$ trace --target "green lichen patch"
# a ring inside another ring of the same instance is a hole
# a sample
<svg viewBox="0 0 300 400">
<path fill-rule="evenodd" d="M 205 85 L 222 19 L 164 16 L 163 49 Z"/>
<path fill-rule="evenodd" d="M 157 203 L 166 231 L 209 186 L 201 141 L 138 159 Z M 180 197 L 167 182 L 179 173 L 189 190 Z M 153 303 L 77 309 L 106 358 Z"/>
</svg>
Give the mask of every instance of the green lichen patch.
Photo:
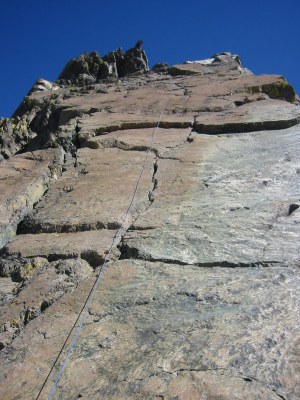
<svg viewBox="0 0 300 400">
<path fill-rule="evenodd" d="M 284 99 L 290 102 L 294 102 L 296 99 L 296 94 L 294 89 L 285 79 L 281 79 L 283 80 L 278 81 L 273 84 L 268 85 L 264 85 L 262 88 L 264 93 L 266 93 L 270 98 L 275 99 Z"/>
<path fill-rule="evenodd" d="M 248 87 L 248 92 L 252 94 L 259 93 L 264 93 L 268 95 L 271 99 L 274 99 L 285 100 L 292 103 L 295 102 L 296 98 L 296 94 L 294 88 L 283 78 L 281 79 L 269 84 L 265 84 L 260 86 L 253 86 L 249 88 Z"/>
<path fill-rule="evenodd" d="M 23 279 L 30 276 L 37 270 L 41 268 L 46 264 L 47 264 L 47 259 L 41 257 L 37 257 L 30 260 L 23 266 L 22 267 L 20 271 L 20 275 Z"/>
<path fill-rule="evenodd" d="M 29 96 L 26 96 L 23 101 L 28 107 L 29 109 L 33 109 L 35 106 L 39 106 L 41 105 L 39 101 L 36 99 Z"/>
</svg>

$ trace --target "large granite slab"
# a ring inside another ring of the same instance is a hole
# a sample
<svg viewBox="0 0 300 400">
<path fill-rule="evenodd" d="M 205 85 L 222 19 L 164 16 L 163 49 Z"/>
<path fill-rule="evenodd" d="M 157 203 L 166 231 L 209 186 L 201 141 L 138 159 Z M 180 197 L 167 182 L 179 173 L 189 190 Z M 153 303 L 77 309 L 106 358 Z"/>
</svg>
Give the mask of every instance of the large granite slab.
<svg viewBox="0 0 300 400">
<path fill-rule="evenodd" d="M 298 362 L 299 354 L 298 322 L 299 318 L 298 297 L 299 269 L 281 266 L 270 268 L 204 268 L 131 260 L 125 260 L 109 266 L 104 272 L 103 281 L 96 294 L 85 325 L 55 393 L 58 398 L 152 399 L 157 398 L 201 399 L 212 400 L 218 399 L 298 399 L 300 391 Z M 36 398 L 58 352 L 88 292 L 93 284 L 93 279 L 87 277 L 72 291 L 66 293 L 20 331 L 12 346 L 1 351 L 1 398 Z M 47 398 L 56 374 L 52 373 L 42 393 L 42 398 Z"/>
<path fill-rule="evenodd" d="M 80 141 L 84 143 L 88 139 L 94 136 L 102 134 L 106 132 L 116 131 L 122 129 L 131 129 L 154 128 L 157 126 L 159 119 L 159 115 L 150 115 L 150 116 L 131 114 L 110 113 L 101 111 L 102 112 L 96 112 L 90 116 L 85 116 L 79 119 L 79 132 L 78 136 Z M 161 119 L 159 126 L 162 128 L 180 128 L 184 129 L 193 126 L 193 117 L 188 116 L 164 115 Z"/>
<path fill-rule="evenodd" d="M 22 257 L 27 258 L 42 257 L 48 259 L 49 261 L 72 258 L 80 258 L 86 260 L 95 268 L 101 265 L 117 231 L 104 229 L 106 230 L 97 230 L 80 232 L 64 233 L 46 233 L 19 235 L 14 238 L 4 249 L 6 256 L 13 257 Z"/>
<path fill-rule="evenodd" d="M 144 164 L 146 151 L 126 151 L 116 148 L 107 148 L 102 150 L 83 148 L 77 151 L 77 167 L 65 172 L 51 187 L 47 193 L 20 227 L 20 231 L 24 233 L 53 232 L 70 232 L 103 229 L 117 229 L 122 223 Z M 154 172 L 154 155 L 150 152 L 148 159 L 135 201 L 134 206 L 136 216 L 150 204 L 149 195 L 154 185 L 152 179 Z M 133 218 L 130 213 L 129 221 Z"/>
<path fill-rule="evenodd" d="M 217 137 L 213 136 L 192 134 L 192 141 L 179 149 L 170 150 L 170 154 L 174 158 L 180 154 L 179 159 L 161 159 L 157 163 L 156 188 L 151 196 L 154 200 L 150 208 L 135 221 L 131 231 L 128 231 L 123 240 L 123 257 L 137 257 L 152 260 L 202 265 L 215 265 L 222 262 L 225 266 L 294 262 L 300 259 L 299 234 L 299 217 L 300 179 L 298 155 L 299 143 L 299 125 L 285 130 L 257 132 Z"/>
<path fill-rule="evenodd" d="M 195 119 L 195 130 L 202 133 L 217 134 L 227 133 L 246 132 L 265 130 L 284 129 L 296 125 L 300 119 L 300 112 L 299 107 L 280 100 L 265 100 L 257 102 L 252 102 L 231 110 L 220 112 L 216 114 L 208 113 L 203 113 Z"/>
</svg>

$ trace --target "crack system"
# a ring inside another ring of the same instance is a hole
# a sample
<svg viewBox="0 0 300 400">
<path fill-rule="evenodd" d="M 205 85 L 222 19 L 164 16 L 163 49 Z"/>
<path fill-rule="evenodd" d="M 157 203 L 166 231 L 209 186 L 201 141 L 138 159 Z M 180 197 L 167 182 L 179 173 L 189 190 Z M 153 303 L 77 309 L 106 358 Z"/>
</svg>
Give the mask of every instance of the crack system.
<svg viewBox="0 0 300 400">
<path fill-rule="evenodd" d="M 278 208 L 276 212 L 269 225 L 268 226 L 266 234 L 267 234 L 271 231 L 278 220 L 282 212 L 283 208 L 284 205 L 282 203 Z M 262 255 L 265 256 L 267 249 L 270 243 L 268 242 L 267 242 L 263 249 Z"/>
<path fill-rule="evenodd" d="M 98 223 L 94 225 L 85 224 L 76 226 L 77 227 L 64 225 L 58 229 L 56 228 L 43 226 L 42 232 L 45 232 L 45 228 L 48 233 L 74 232 L 98 229 L 116 229 L 120 228 L 120 224 L 114 225 Z M 134 222 L 145 212 L 149 209 L 154 201 L 153 193 L 157 189 L 158 183 L 156 176 L 158 169 L 158 162 L 160 158 L 158 150 L 152 149 L 156 157 L 153 164 L 153 172 L 151 180 L 153 185 L 151 190 L 148 195 L 149 205 L 139 213 Z M 79 129 L 78 124 L 78 118 L 75 118 L 76 124 L 74 129 L 75 133 L 72 137 L 70 144 L 68 147 L 69 149 L 71 145 L 71 150 L 72 158 L 75 159 L 73 164 L 76 169 L 77 163 L 77 149 L 80 144 L 78 138 Z M 67 256 L 63 257 L 61 255 L 49 254 L 48 257 L 48 262 L 66 259 L 74 257 Z M 40 314 L 37 310 L 31 310 L 29 313 L 31 317 L 26 319 L 26 324 L 24 321 L 24 326 Z M 116 247 L 121 244 L 130 227 L 128 225 L 127 228 L 125 227 L 121 236 L 120 235 L 119 241 L 116 245 Z M 24 221 L 20 221 L 19 226 L 18 233 L 30 233 L 30 230 L 22 228 L 22 224 L 24 227 Z M 40 307 L 41 313 L 45 310 L 52 305 L 47 303 L 47 307 Z M 66 154 L 65 152 L 64 160 L 61 166 L 62 171 L 66 163 Z M 83 253 L 80 258 L 84 259 L 90 263 L 89 257 L 86 257 Z M 31 233 L 36 233 L 41 230 L 35 226 Z M 190 142 L 189 138 L 191 134 L 191 131 L 183 144 Z M 49 189 L 48 187 L 39 201 L 44 197 Z M 122 150 L 136 150 L 136 148 L 125 149 L 123 147 Z M 35 202 L 34 208 L 36 207 L 39 202 Z M 32 156 L 36 159 L 35 155 L 32 152 Z M 181 143 L 174 148 L 182 145 Z M 144 148 L 138 150 L 144 151 Z M 26 218 L 25 223 L 26 225 Z"/>
<path fill-rule="evenodd" d="M 121 252 L 119 259 L 138 259 L 147 260 L 153 262 L 162 262 L 168 264 L 175 264 L 185 266 L 210 267 L 238 268 L 239 267 L 256 267 L 277 265 L 280 263 L 276 261 L 258 261 L 254 263 L 234 263 L 226 261 L 220 261 L 209 263 L 187 263 L 180 260 L 164 258 L 155 258 L 150 255 L 145 256 L 145 254 L 141 255 L 137 249 L 131 248 L 124 243 L 124 239 L 127 232 L 133 228 L 134 224 L 142 214 L 146 212 L 152 205 L 154 201 L 154 193 L 158 186 L 158 181 L 156 177 L 158 168 L 159 159 L 164 157 L 160 155 L 157 149 L 152 149 L 156 157 L 153 166 L 152 182 L 153 186 L 148 195 L 149 204 L 144 210 L 140 211 L 132 224 L 125 229 L 117 244 Z M 63 225 L 60 229 L 52 229 L 49 227 L 45 232 L 74 232 L 99 229 L 116 229 L 120 227 L 119 223 L 111 225 L 109 223 L 106 225 L 99 222 L 95 224 L 84 224 L 76 226 Z M 74 129 L 75 135 L 73 134 L 70 142 L 72 159 L 76 159 L 72 165 L 77 166 L 77 150 L 80 145 L 78 138 L 79 128 L 79 121 L 76 116 Z M 118 147 L 125 151 L 132 150 L 137 150 L 144 151 L 147 147 L 143 148 L 133 147 L 125 149 L 117 140 L 113 147 Z M 176 145 L 172 149 L 187 143 L 192 143 L 191 135 L 193 131 L 192 128 L 184 143 Z M 61 255 L 50 255 L 49 261 L 64 259 Z M 63 168 L 66 162 L 66 157 L 64 157 Z M 279 212 L 278 212 L 275 217 L 278 218 Z M 195 116 L 193 127 L 195 126 Z M 81 257 L 90 261 L 86 257 Z M 37 201 L 34 206 L 38 205 Z M 33 153 L 32 154 L 34 158 L 36 158 Z M 45 190 L 44 196 L 47 192 Z M 67 255 L 65 258 L 69 258 Z"/>
<path fill-rule="evenodd" d="M 282 265 L 282 261 L 272 260 L 257 260 L 259 261 L 245 263 L 241 262 L 236 263 L 222 260 L 213 262 L 194 262 L 190 263 L 177 259 L 162 258 L 154 257 L 150 254 L 140 253 L 138 249 L 125 244 L 123 239 L 119 248 L 121 253 L 120 260 L 131 259 L 142 260 L 157 263 L 172 264 L 184 266 L 190 266 L 206 268 L 222 267 L 225 268 L 245 268 L 270 267 Z"/>
<path fill-rule="evenodd" d="M 156 149 L 152 149 L 156 157 L 153 166 L 152 182 L 153 186 L 148 195 L 149 204 L 145 209 L 140 212 L 132 224 L 126 228 L 120 238 L 118 244 L 121 251 L 120 259 L 139 259 L 148 260 L 152 262 L 162 262 L 168 264 L 175 264 L 185 266 L 214 267 L 234 268 L 243 267 L 256 267 L 278 265 L 279 261 L 260 261 L 253 263 L 235 263 L 224 261 L 209 263 L 194 263 L 190 264 L 179 260 L 174 260 L 162 258 L 154 258 L 150 255 L 147 256 L 139 254 L 138 249 L 130 249 L 124 242 L 125 235 L 132 227 L 139 217 L 149 209 L 155 200 L 154 193 L 158 186 L 158 181 L 156 176 L 158 169 L 159 158 L 164 158 Z M 43 301 L 39 307 L 40 313 L 35 310 L 24 310 L 24 327 L 32 320 L 37 317 L 53 304 L 47 304 Z M 77 167 L 77 149 L 81 146 L 78 138 L 79 130 L 78 119 L 76 119 L 75 134 L 72 138 L 70 144 L 71 148 L 70 152 L 74 160 L 74 166 Z M 254 381 L 265 387 L 282 399 L 286 399 L 268 386 L 255 378 L 246 376 L 232 376 L 233 378 L 242 379 L 247 382 Z M 207 369 L 181 369 L 171 372 L 161 371 L 168 374 L 184 372 L 201 372 L 227 370 L 223 368 Z M 137 150 L 144 151 L 147 149 L 142 147 L 123 148 L 117 140 L 116 147 L 126 151 L 131 150 Z M 115 229 L 121 226 L 109 225 L 106 226 L 99 224 L 95 229 Z M 192 142 L 190 135 L 195 129 L 196 116 L 194 120 L 193 128 L 186 140 L 188 143 Z M 281 208 L 273 220 L 269 229 L 271 229 L 280 215 Z M 79 230 L 94 230 L 92 226 L 85 225 L 80 227 Z M 70 227 L 64 226 L 60 232 L 71 232 Z M 136 303 L 137 306 L 150 303 L 145 301 L 140 303 Z M 62 168 L 66 163 L 66 158 L 65 156 Z M 267 244 L 263 250 L 264 255 L 268 244 Z M 147 377 L 157 376 L 160 374 L 154 374 Z M 179 147 L 182 143 L 172 148 Z M 47 192 L 46 190 L 40 200 Z M 185 295 L 191 294 L 181 293 Z M 34 207 L 39 203 L 37 202 Z M 291 213 L 295 210 L 293 209 Z"/>
</svg>

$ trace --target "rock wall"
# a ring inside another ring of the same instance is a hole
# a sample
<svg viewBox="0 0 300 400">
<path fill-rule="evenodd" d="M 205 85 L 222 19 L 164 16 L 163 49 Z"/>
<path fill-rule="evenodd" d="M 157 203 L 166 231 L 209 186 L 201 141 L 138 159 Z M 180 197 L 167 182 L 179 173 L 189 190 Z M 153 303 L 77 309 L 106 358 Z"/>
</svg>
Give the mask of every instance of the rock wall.
<svg viewBox="0 0 300 400">
<path fill-rule="evenodd" d="M 83 55 L 67 64 L 55 85 L 39 79 L 11 119 L 0 120 L 0 140 L 2 159 L 0 163 L 0 237 L 1 251 L 0 270 L 1 320 L 0 329 L 0 399 L 47 399 L 68 346 L 64 350 L 48 379 L 48 375 L 87 298 L 114 237 L 115 243 L 80 336 L 53 397 L 59 399 L 108 399 L 297 400 L 300 395 L 299 275 L 300 195 L 299 133 L 300 107 L 294 90 L 283 77 L 275 75 L 255 76 L 241 65 L 239 57 L 223 52 L 207 59 L 170 67 L 164 63 L 148 71 L 147 59 L 140 42 L 126 53 L 119 49 L 102 58 L 96 52 Z M 129 214 L 124 218 L 135 190 L 136 194 Z M 137 182 L 143 168 L 144 173 L 137 188 Z"/>
</svg>

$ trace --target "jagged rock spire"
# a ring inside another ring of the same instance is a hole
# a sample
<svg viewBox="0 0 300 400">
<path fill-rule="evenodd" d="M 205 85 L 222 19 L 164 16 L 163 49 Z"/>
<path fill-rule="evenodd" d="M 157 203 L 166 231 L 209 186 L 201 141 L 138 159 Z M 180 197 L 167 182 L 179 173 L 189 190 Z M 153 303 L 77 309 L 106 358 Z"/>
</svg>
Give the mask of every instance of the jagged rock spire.
<svg viewBox="0 0 300 400">
<path fill-rule="evenodd" d="M 147 56 L 145 52 L 142 48 L 143 40 L 138 40 L 134 47 L 124 52 L 121 47 L 114 51 L 112 51 L 105 55 L 101 58 L 97 52 L 85 53 L 73 59 L 68 62 L 59 76 L 57 82 L 67 84 L 67 83 L 86 84 L 93 83 L 108 78 L 114 78 L 121 77 L 138 72 L 144 72 L 149 69 Z"/>
</svg>

